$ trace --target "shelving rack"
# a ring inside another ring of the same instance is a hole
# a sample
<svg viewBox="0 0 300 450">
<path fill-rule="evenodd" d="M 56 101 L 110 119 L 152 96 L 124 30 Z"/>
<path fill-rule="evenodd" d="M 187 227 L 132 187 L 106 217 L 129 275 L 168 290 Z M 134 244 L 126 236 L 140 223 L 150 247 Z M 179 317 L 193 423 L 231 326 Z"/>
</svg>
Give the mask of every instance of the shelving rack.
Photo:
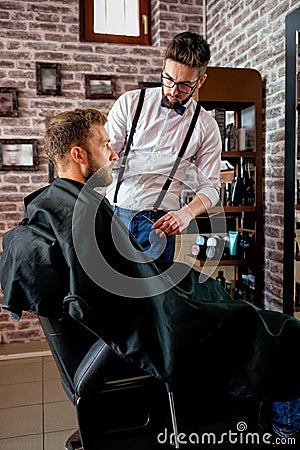
<svg viewBox="0 0 300 450">
<path fill-rule="evenodd" d="M 208 67 L 207 72 L 208 77 L 205 83 L 197 93 L 198 99 L 206 110 L 221 109 L 234 112 L 234 123 L 236 128 L 247 128 L 249 124 L 249 115 L 254 137 L 254 146 L 244 151 L 222 151 L 222 158 L 230 161 L 233 165 L 237 164 L 238 160 L 251 161 L 254 167 L 255 202 L 253 206 L 230 206 L 226 205 L 213 208 L 207 216 L 209 221 L 209 215 L 219 211 L 227 217 L 235 218 L 237 232 L 243 230 L 243 218 L 251 215 L 252 231 L 255 237 L 252 256 L 249 260 L 235 259 L 220 260 L 219 266 L 234 265 L 236 281 L 239 277 L 239 272 L 248 266 L 252 271 L 255 277 L 255 293 L 253 302 L 258 306 L 263 307 L 263 212 L 262 189 L 262 81 L 259 72 L 253 69 L 213 67 Z M 187 254 L 185 260 L 200 270 L 205 262 Z M 216 262 L 206 260 L 205 264 L 213 264 Z M 205 213 L 196 220 L 205 219 Z"/>
</svg>

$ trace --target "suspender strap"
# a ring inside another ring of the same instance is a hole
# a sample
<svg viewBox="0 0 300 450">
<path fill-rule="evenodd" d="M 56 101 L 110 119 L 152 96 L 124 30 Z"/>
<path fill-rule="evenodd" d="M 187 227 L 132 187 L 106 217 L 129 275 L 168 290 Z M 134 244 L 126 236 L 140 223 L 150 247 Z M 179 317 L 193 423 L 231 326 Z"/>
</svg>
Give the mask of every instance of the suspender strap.
<svg viewBox="0 0 300 450">
<path fill-rule="evenodd" d="M 153 206 L 154 211 L 157 211 L 165 196 L 170 185 L 173 180 L 175 173 L 180 163 L 182 156 L 183 156 L 189 142 L 197 120 L 200 112 L 201 106 L 200 102 L 198 102 L 191 122 L 185 138 L 178 155 L 173 166 L 169 175 L 163 186 L 161 191 Z"/>
<path fill-rule="evenodd" d="M 115 191 L 113 202 L 117 204 L 117 198 L 120 187 L 125 169 L 128 155 L 132 142 L 133 136 L 135 132 L 136 127 L 142 108 L 144 100 L 145 94 L 145 89 L 141 89 L 138 103 L 137 107 L 133 121 L 129 137 L 127 143 L 119 173 Z"/>
</svg>

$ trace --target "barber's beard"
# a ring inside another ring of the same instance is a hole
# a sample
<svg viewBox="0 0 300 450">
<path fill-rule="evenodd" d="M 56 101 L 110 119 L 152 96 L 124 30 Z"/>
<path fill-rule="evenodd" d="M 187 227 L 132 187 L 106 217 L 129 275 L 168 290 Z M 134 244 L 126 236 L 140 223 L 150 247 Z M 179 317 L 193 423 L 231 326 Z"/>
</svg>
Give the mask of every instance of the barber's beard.
<svg viewBox="0 0 300 450">
<path fill-rule="evenodd" d="M 174 109 L 178 107 L 180 105 L 185 105 L 193 95 L 194 91 L 191 92 L 186 98 L 182 100 L 178 99 L 177 101 L 173 102 L 170 101 L 167 95 L 164 94 L 164 90 L 162 86 L 162 101 L 164 106 L 170 109 Z"/>
<path fill-rule="evenodd" d="M 112 168 L 114 164 L 115 163 L 111 162 L 103 166 L 99 166 L 99 165 L 93 157 L 93 156 L 89 154 L 88 157 L 88 165 L 86 169 L 85 178 L 87 182 L 94 174 L 94 179 L 96 182 L 97 186 L 102 187 L 103 187 L 107 186 L 111 184 L 113 179 L 112 176 Z"/>
</svg>

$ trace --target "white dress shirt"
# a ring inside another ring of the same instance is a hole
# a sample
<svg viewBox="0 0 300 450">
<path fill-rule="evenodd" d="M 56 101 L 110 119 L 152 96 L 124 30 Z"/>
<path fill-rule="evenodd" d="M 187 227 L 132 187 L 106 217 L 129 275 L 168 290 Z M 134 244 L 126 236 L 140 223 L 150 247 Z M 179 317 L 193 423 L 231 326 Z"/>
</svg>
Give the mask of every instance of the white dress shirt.
<svg viewBox="0 0 300 450">
<path fill-rule="evenodd" d="M 174 110 L 161 106 L 161 87 L 147 89 L 142 109 L 128 157 L 122 183 L 118 193 L 117 206 L 135 211 L 147 209 L 152 209 L 166 179 L 170 173 L 186 135 L 196 107 L 195 99 L 188 100 L 183 116 L 178 115 Z M 180 200 L 183 189 L 193 189 L 194 193 L 201 193 L 209 197 L 212 207 L 216 204 L 219 198 L 221 141 L 219 129 L 215 119 L 202 107 L 190 140 L 179 167 L 164 199 L 159 208 L 166 210 L 177 210 L 181 207 Z M 112 205 L 113 201 L 119 170 L 139 98 L 140 90 L 135 90 L 123 94 L 116 101 L 108 115 L 108 120 L 105 126 L 111 140 L 110 144 L 120 158 L 116 163 L 116 168 L 113 172 L 113 182 L 107 189 L 106 196 Z"/>
</svg>

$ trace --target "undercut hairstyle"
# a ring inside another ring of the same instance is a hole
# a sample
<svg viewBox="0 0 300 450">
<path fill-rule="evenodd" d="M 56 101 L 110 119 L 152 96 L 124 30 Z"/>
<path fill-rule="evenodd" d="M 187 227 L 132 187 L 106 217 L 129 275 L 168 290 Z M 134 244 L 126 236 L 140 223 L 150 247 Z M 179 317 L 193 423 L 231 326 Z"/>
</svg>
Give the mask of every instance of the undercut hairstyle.
<svg viewBox="0 0 300 450">
<path fill-rule="evenodd" d="M 210 52 L 210 48 L 204 37 L 198 34 L 190 32 L 183 32 L 176 35 L 169 44 L 165 52 L 164 59 L 164 66 L 167 59 L 171 59 L 175 61 L 188 66 L 192 68 L 197 68 L 199 71 L 199 76 L 203 75 L 205 72 L 211 56 Z"/>
<path fill-rule="evenodd" d="M 63 112 L 52 118 L 46 126 L 44 136 L 44 149 L 49 159 L 57 166 L 57 162 L 63 166 L 68 162 L 66 155 L 75 145 L 88 150 L 88 138 L 93 135 L 93 125 L 100 125 L 104 126 L 107 120 L 106 116 L 96 109 L 75 109 L 75 110 Z"/>
</svg>

